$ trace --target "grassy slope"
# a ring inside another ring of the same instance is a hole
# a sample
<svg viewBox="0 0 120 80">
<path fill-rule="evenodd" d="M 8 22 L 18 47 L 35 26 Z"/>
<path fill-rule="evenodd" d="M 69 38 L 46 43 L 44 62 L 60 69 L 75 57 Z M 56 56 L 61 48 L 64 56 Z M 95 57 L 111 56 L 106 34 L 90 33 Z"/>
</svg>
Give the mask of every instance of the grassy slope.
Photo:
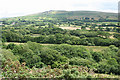
<svg viewBox="0 0 120 80">
<path fill-rule="evenodd" d="M 91 11 L 58 11 L 60 10 L 56 11 L 58 10 L 54 11 L 56 10 L 50 10 L 52 11 L 48 11 L 41 13 L 30 15 L 29 16 L 39 17 L 43 16 L 41 17 L 56 17 L 54 18 L 61 17 L 70 18 L 74 18 L 87 17 L 91 17 L 92 19 L 92 17 L 97 19 L 98 18 L 102 17 L 105 18 L 108 16 L 109 16 L 109 19 L 117 19 L 117 13 L 111 13 L 105 12 Z"/>
</svg>

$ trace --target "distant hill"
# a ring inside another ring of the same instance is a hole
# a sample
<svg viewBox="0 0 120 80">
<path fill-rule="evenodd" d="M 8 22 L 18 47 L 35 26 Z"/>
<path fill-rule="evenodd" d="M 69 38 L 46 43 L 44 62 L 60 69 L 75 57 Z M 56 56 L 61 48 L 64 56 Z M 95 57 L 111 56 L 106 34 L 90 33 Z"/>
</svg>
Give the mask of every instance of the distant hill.
<svg viewBox="0 0 120 80">
<path fill-rule="evenodd" d="M 47 17 L 60 18 L 76 19 L 87 17 L 92 18 L 99 19 L 100 18 L 113 19 L 117 19 L 118 17 L 117 18 L 117 13 L 102 12 L 96 11 L 71 11 L 57 10 L 49 10 L 51 11 L 42 12 L 44 13 L 39 13 L 31 15 L 28 16 L 41 17 Z"/>
</svg>

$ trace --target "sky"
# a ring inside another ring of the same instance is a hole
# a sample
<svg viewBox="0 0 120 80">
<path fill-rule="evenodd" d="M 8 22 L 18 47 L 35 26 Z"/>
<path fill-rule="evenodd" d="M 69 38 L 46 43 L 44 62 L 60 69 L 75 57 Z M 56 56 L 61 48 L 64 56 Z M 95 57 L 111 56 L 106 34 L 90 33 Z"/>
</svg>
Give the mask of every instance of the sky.
<svg viewBox="0 0 120 80">
<path fill-rule="evenodd" d="M 118 1 L 120 0 L 0 0 L 0 18 L 5 17 L 11 17 L 22 16 L 26 15 L 33 14 L 46 11 L 53 10 L 59 10 L 74 11 L 87 10 L 92 11 L 96 11 L 111 12 L 116 12 L 117 14 L 118 10 Z"/>
</svg>

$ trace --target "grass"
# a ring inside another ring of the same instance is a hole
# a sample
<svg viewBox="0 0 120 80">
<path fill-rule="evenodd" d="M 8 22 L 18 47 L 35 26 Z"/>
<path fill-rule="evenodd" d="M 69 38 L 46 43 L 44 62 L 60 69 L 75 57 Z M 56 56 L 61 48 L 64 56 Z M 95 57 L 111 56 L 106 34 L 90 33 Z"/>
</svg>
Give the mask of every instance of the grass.
<svg viewBox="0 0 120 80">
<path fill-rule="evenodd" d="M 12 44 L 20 45 L 21 44 L 25 44 L 25 43 L 13 42 L 5 42 L 5 45 Z"/>
<path fill-rule="evenodd" d="M 92 76 L 96 77 L 100 78 L 98 77 L 103 78 L 120 78 L 120 76 L 118 75 L 110 74 L 112 75 L 108 74 L 100 74 L 96 73 Z"/>
<path fill-rule="evenodd" d="M 41 35 L 39 34 L 32 34 L 31 37 L 39 37 Z"/>
<path fill-rule="evenodd" d="M 109 48 L 106 46 L 85 46 L 88 50 L 92 50 L 96 52 L 99 52 L 103 50 L 104 49 Z"/>
<path fill-rule="evenodd" d="M 59 27 L 59 28 L 72 30 L 81 29 L 80 27 Z"/>
</svg>

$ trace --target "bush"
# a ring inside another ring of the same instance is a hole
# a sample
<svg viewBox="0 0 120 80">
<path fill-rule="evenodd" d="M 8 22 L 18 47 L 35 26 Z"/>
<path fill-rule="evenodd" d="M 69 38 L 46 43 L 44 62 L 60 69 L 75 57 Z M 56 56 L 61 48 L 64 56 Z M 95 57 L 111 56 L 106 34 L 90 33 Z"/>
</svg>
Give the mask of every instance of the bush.
<svg viewBox="0 0 120 80">
<path fill-rule="evenodd" d="M 93 64 L 92 61 L 91 61 L 87 59 L 79 58 L 76 57 L 69 60 L 69 62 L 70 65 L 77 65 L 82 66 L 80 65 L 85 66 L 89 66 Z"/>
</svg>

